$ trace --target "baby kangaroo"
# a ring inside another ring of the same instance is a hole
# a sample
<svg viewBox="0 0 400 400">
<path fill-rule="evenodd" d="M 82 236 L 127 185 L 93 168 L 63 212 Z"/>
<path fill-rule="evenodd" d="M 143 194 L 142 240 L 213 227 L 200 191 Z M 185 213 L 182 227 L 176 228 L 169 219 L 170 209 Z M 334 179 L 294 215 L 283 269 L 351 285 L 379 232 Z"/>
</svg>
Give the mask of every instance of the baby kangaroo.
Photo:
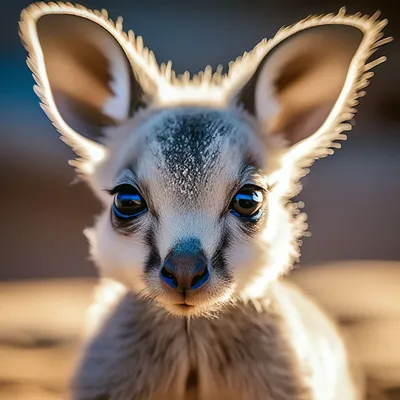
<svg viewBox="0 0 400 400">
<path fill-rule="evenodd" d="M 364 398 L 362 379 L 333 324 L 316 305 L 295 288 L 279 281 L 299 257 L 300 240 L 308 226 L 298 204 L 289 200 L 301 191 L 299 182 L 315 159 L 332 154 L 351 126 L 357 102 L 373 73 L 368 71 L 385 59 L 367 62 L 377 48 L 391 40 L 381 32 L 386 23 L 375 16 L 346 15 L 343 8 L 339 13 L 307 18 L 278 32 L 272 40 L 265 40 L 231 64 L 226 75 L 208 68 L 192 77 L 187 73 L 177 77 L 170 64 L 158 66 L 153 53 L 144 47 L 142 39 L 122 30 L 122 19 L 112 23 L 105 10 L 99 12 L 66 3 L 36 3 L 21 12 L 20 34 L 29 53 L 28 62 L 37 83 L 35 90 L 47 115 L 79 158 L 71 163 L 90 185 L 105 207 L 93 228 L 86 231 L 93 259 L 103 278 L 108 279 L 101 287 L 91 315 L 96 318 L 72 383 L 72 399 L 80 400 L 228 399 L 233 400 L 354 400 Z"/>
</svg>

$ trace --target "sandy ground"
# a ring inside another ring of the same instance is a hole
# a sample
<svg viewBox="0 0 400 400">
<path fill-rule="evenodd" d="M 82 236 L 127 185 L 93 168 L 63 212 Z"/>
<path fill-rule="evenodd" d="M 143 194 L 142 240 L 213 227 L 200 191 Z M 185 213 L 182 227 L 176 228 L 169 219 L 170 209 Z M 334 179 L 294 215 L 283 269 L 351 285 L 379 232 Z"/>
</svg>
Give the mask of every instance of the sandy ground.
<svg viewBox="0 0 400 400">
<path fill-rule="evenodd" d="M 65 399 L 68 380 L 77 357 L 85 311 L 91 299 L 94 284 L 94 280 L 58 280 L 54 281 L 7 283 L 0 284 L 0 361 L 0 400 L 56 400 Z"/>
</svg>

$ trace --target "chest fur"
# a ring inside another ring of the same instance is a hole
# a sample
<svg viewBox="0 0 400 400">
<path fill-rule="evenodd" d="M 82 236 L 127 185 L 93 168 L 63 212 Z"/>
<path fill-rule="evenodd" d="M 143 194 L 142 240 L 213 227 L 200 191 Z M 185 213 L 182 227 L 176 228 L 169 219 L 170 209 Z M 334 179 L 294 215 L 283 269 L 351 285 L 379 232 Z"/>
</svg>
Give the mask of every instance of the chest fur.
<svg viewBox="0 0 400 400">
<path fill-rule="evenodd" d="M 309 392 L 302 381 L 295 356 L 285 339 L 283 322 L 278 312 L 272 305 L 258 312 L 252 305 L 240 305 L 230 308 L 214 319 L 194 319 L 188 325 L 186 320 L 173 318 L 149 307 L 146 302 L 139 301 L 128 295 L 121 301 L 100 331 L 89 344 L 77 372 L 74 384 L 75 399 L 144 400 L 172 399 L 179 400 L 226 399 L 234 400 L 247 399 L 263 400 L 310 399 Z"/>
</svg>

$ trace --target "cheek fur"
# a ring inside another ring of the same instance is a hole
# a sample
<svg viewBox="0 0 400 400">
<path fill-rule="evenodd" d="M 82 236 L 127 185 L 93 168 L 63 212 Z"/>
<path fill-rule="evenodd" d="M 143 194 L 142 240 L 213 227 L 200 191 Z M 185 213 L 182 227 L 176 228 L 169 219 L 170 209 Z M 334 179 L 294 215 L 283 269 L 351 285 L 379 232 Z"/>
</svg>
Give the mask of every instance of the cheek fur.
<svg viewBox="0 0 400 400">
<path fill-rule="evenodd" d="M 254 281 L 264 282 L 256 288 L 261 293 L 271 280 L 275 280 L 282 271 L 282 265 L 290 262 L 285 258 L 292 257 L 296 246 L 293 240 L 293 234 L 292 230 L 294 225 L 292 215 L 289 209 L 283 205 L 280 199 L 270 194 L 268 198 L 262 218 L 249 230 L 236 221 L 236 227 L 230 229 L 236 233 L 232 238 L 232 244 L 226 253 L 229 267 L 233 274 L 239 292 L 245 296 L 250 287 L 254 291 Z M 229 222 L 232 226 L 233 221 Z"/>
<path fill-rule="evenodd" d="M 239 292 L 251 282 L 251 278 L 262 266 L 267 264 L 267 245 L 260 241 L 258 237 L 248 237 L 243 240 L 236 240 L 230 247 L 226 253 L 227 261 L 235 282 Z"/>
<path fill-rule="evenodd" d="M 93 260 L 96 264 L 102 276 L 112 278 L 119 281 L 128 287 L 138 292 L 144 289 L 143 271 L 143 267 L 147 251 L 142 238 L 137 235 L 127 236 L 121 235 L 113 229 L 110 219 L 109 211 L 105 211 L 98 219 L 94 228 L 84 231 L 89 241 L 91 256 Z"/>
<path fill-rule="evenodd" d="M 286 205 L 278 195 L 271 193 L 268 199 L 268 221 L 264 230 L 257 236 L 253 242 L 254 261 L 250 263 L 256 267 L 251 271 L 249 271 L 248 279 L 241 293 L 243 298 L 252 298 L 263 296 L 270 283 L 278 279 L 287 272 L 298 259 L 300 252 L 301 237 L 304 236 L 307 226 L 305 221 L 306 217 L 298 208 L 296 203 L 287 203 Z"/>
</svg>

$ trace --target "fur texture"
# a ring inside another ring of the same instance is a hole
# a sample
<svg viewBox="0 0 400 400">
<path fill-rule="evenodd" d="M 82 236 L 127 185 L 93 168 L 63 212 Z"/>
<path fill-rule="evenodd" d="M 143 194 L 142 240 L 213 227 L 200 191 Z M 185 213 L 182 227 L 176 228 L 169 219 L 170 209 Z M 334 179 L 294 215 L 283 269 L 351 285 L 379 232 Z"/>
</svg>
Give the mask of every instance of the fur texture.
<svg viewBox="0 0 400 400">
<path fill-rule="evenodd" d="M 385 57 L 366 63 L 379 46 L 390 41 L 381 32 L 387 21 L 378 21 L 378 16 L 347 16 L 343 8 L 337 15 L 313 16 L 280 31 L 274 39 L 262 41 L 254 50 L 231 64 L 228 74 L 212 73 L 209 67 L 199 75 L 176 77 L 170 64 L 158 67 L 153 54 L 144 47 L 142 39 L 123 32 L 121 18 L 114 24 L 105 13 L 61 3 L 36 3 L 23 11 L 20 26 L 22 39 L 29 52 L 28 63 L 37 82 L 36 91 L 49 118 L 80 158 L 73 163 L 105 206 L 94 227 L 86 231 L 93 259 L 103 277 L 114 280 L 102 288 L 92 314 L 97 317 L 73 383 L 73 397 L 78 400 L 175 399 L 238 399 L 361 400 L 363 393 L 362 383 L 335 327 L 313 303 L 295 289 L 277 282 L 288 271 L 299 256 L 300 240 L 307 228 L 300 206 L 289 201 L 301 188 L 299 181 L 316 159 L 333 153 L 354 114 L 357 101 L 373 74 L 368 70 L 384 61 Z"/>
<path fill-rule="evenodd" d="M 97 306 L 101 312 L 111 308 L 112 312 L 105 317 L 92 335 L 74 383 L 76 398 L 81 399 L 195 399 L 337 399 L 361 399 L 362 386 L 356 387 L 357 377 L 348 369 L 349 363 L 343 343 L 332 324 L 314 304 L 295 288 L 287 285 L 273 284 L 262 300 L 245 304 L 241 302 L 233 306 L 227 306 L 219 316 L 211 319 L 175 320 L 129 292 L 122 290 L 112 306 L 104 303 L 104 296 L 100 295 Z M 106 282 L 100 290 L 110 291 Z"/>
</svg>

